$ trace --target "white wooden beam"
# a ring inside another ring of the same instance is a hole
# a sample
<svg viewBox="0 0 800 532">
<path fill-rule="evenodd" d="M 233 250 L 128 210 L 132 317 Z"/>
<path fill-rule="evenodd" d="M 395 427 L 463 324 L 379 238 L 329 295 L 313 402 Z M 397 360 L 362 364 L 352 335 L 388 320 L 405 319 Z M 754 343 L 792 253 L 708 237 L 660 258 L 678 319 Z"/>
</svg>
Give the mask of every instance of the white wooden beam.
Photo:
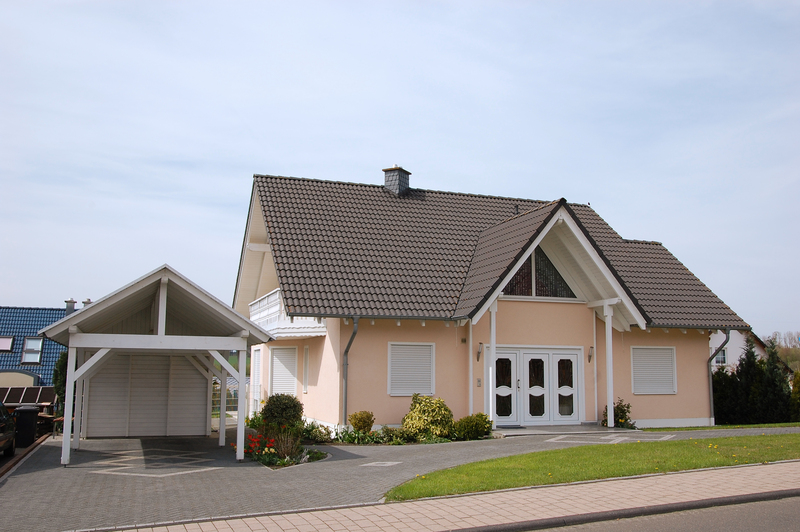
<svg viewBox="0 0 800 532">
<path fill-rule="evenodd" d="M 222 375 L 221 371 L 217 369 L 209 359 L 203 356 L 198 356 L 199 361 L 203 363 L 211 373 L 219 379 L 221 379 Z"/>
<path fill-rule="evenodd" d="M 107 348 L 100 350 L 91 357 L 88 362 L 84 363 L 76 370 L 75 375 L 76 382 L 79 379 L 85 379 L 92 375 L 95 371 L 99 369 L 101 361 L 112 351 Z M 90 370 L 92 374 L 89 374 Z"/>
<path fill-rule="evenodd" d="M 74 376 L 77 359 L 76 348 L 71 345 L 68 349 L 66 389 L 70 392 L 66 394 L 64 412 L 63 430 L 62 439 L 62 449 L 61 464 L 67 466 L 70 461 L 70 444 L 72 433 L 72 425 L 73 393 L 72 392 L 75 382 Z"/>
<path fill-rule="evenodd" d="M 209 350 L 209 352 L 220 364 L 225 372 L 226 372 L 238 380 L 239 378 L 238 373 L 228 361 L 225 357 L 224 357 L 217 351 L 213 350 Z"/>
<path fill-rule="evenodd" d="M 193 356 L 189 355 L 183 355 L 198 371 L 202 375 L 208 379 L 210 379 L 212 374 L 207 367 L 204 366 L 197 362 L 197 361 Z"/>
<path fill-rule="evenodd" d="M 238 372 L 239 376 L 238 380 L 237 429 L 237 438 L 236 457 L 239 462 L 244 461 L 244 433 L 245 409 L 247 401 L 245 382 L 247 354 L 247 350 L 238 352 Z"/>
<path fill-rule="evenodd" d="M 70 346 L 88 348 L 115 348 L 133 350 L 148 350 L 195 351 L 218 350 L 227 351 L 247 349 L 247 339 L 238 337 L 189 336 L 167 335 L 163 336 L 153 335 L 76 333 L 70 336 Z"/>
<path fill-rule="evenodd" d="M 247 243 L 246 247 L 248 251 L 260 252 L 265 253 L 270 251 L 269 244 Z"/>
<path fill-rule="evenodd" d="M 165 335 L 166 321 L 167 293 L 168 277 L 165 276 L 161 278 L 159 289 L 158 304 L 157 312 L 158 316 L 158 322 L 157 333 L 160 337 Z"/>
<path fill-rule="evenodd" d="M 222 374 L 222 378 L 220 382 L 220 402 L 219 425 L 219 447 L 225 447 L 226 431 L 226 418 L 227 396 L 227 375 L 225 370 L 223 368 Z"/>
<path fill-rule="evenodd" d="M 607 303 L 603 308 L 605 324 L 606 361 L 607 381 L 607 426 L 612 429 L 615 425 L 614 399 L 613 378 L 613 328 L 612 324 L 613 316 L 613 305 Z"/>
</svg>

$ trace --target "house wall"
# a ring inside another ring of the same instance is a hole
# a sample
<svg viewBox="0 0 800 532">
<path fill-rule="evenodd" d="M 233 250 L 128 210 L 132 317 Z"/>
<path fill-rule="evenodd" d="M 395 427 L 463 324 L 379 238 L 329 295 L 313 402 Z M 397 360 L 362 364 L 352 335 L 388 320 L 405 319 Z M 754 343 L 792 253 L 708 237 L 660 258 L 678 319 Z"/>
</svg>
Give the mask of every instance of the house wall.
<svg viewBox="0 0 800 532">
<path fill-rule="evenodd" d="M 650 329 L 650 333 L 635 328 L 628 332 L 613 331 L 614 394 L 615 400 L 620 397 L 631 404 L 631 417 L 640 428 L 660 426 L 700 426 L 710 424 L 710 411 L 707 362 L 708 358 L 708 335 L 689 328 L 684 335 L 679 329 Z M 676 360 L 677 393 L 660 395 L 633 394 L 631 351 L 633 346 L 662 346 L 675 348 Z M 605 323 L 597 319 L 597 335 L 598 355 L 597 360 L 599 405 L 601 411 L 605 407 L 606 389 Z"/>
<path fill-rule="evenodd" d="M 349 368 L 348 415 L 361 410 L 368 410 L 374 413 L 376 425 L 401 423 L 403 416 L 409 411 L 411 396 L 389 396 L 388 391 L 388 351 L 390 342 L 415 342 L 435 344 L 435 397 L 443 398 L 457 419 L 468 414 L 468 386 L 467 345 L 468 327 L 458 327 L 452 322 L 447 326 L 441 321 L 426 321 L 424 328 L 419 320 L 402 320 L 398 327 L 395 320 L 374 320 L 374 325 L 368 320 L 360 320 L 358 332 L 349 353 Z M 343 352 L 352 331 L 352 322 L 347 326 L 343 326 L 340 341 Z"/>
<path fill-rule="evenodd" d="M 736 366 L 746 350 L 746 338 L 747 332 L 735 330 L 730 332 L 730 338 L 725 347 L 727 356 L 727 363 L 725 366 L 728 370 L 732 370 Z M 725 335 L 723 332 L 717 331 L 710 335 L 709 340 L 709 356 L 725 341 Z M 766 359 L 766 350 L 756 342 L 755 347 L 756 356 L 760 359 Z"/>
</svg>

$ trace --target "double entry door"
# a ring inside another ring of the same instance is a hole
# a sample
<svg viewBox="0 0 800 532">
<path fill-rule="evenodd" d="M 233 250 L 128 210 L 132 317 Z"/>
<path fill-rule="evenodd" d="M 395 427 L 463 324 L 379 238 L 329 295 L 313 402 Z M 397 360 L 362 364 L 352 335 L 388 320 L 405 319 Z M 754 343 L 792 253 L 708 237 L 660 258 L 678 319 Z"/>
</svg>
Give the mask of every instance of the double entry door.
<svg viewBox="0 0 800 532">
<path fill-rule="evenodd" d="M 496 424 L 500 426 L 509 425 L 566 424 L 579 422 L 578 379 L 578 368 L 579 354 L 577 350 L 557 349 L 510 349 L 498 348 L 494 366 L 494 385 L 492 391 Z"/>
</svg>

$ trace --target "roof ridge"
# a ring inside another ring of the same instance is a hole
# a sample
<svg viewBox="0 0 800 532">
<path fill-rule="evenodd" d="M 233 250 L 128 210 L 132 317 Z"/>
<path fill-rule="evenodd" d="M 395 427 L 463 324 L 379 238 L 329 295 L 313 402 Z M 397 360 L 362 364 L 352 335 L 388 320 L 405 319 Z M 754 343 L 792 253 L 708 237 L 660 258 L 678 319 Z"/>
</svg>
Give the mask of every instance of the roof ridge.
<svg viewBox="0 0 800 532">
<path fill-rule="evenodd" d="M 414 191 L 414 190 L 429 193 L 485 198 L 531 202 L 546 204 L 552 203 L 552 201 L 506 196 L 460 192 L 409 187 L 409 190 Z M 360 186 L 381 189 L 385 186 L 381 184 L 377 184 L 318 179 L 292 176 L 283 176 L 267 174 L 254 174 L 253 177 L 285 179 L 320 183 L 339 184 L 351 186 Z M 584 204 L 575 204 L 579 206 Z"/>
<path fill-rule="evenodd" d="M 66 307 L 33 307 L 11 306 L 0 306 L 0 309 L 9 309 L 32 310 L 60 310 L 64 311 Z"/>
<path fill-rule="evenodd" d="M 659 245 L 663 246 L 662 242 L 647 240 L 622 238 L 622 241 L 628 243 L 639 243 L 644 244 Z"/>
</svg>

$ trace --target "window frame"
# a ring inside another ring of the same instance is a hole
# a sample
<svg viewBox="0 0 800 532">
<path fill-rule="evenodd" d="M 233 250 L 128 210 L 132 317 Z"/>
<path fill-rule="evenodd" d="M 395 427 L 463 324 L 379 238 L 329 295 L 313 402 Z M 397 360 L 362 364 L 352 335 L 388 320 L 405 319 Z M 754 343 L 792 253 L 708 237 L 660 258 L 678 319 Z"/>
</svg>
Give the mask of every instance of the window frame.
<svg viewBox="0 0 800 532">
<path fill-rule="evenodd" d="M 673 346 L 631 346 L 631 390 L 634 395 L 677 395 L 677 363 L 676 348 Z M 640 349 L 657 350 L 668 350 L 671 360 L 672 380 L 671 391 L 666 391 L 667 387 L 659 389 L 657 388 L 651 390 L 643 389 L 643 383 L 640 383 L 638 387 L 636 381 L 637 363 L 636 350 Z"/>
<path fill-rule="evenodd" d="M 387 355 L 387 394 L 394 397 L 409 397 L 417 393 L 421 395 L 432 396 L 435 394 L 436 373 L 435 354 L 435 343 L 429 342 L 388 342 Z M 392 372 L 393 364 L 393 360 L 397 360 L 398 353 L 393 353 L 393 348 L 400 346 L 430 346 L 430 388 L 425 390 L 410 391 L 406 390 L 393 390 Z"/>
<path fill-rule="evenodd" d="M 297 389 L 298 380 L 297 375 L 298 366 L 297 362 L 298 354 L 297 346 L 277 346 L 275 347 L 269 346 L 269 371 L 268 396 L 274 395 L 276 393 L 287 393 L 283 391 L 277 392 L 274 385 L 275 367 L 275 350 L 294 350 L 294 374 L 293 372 L 294 385 L 293 390 L 289 394 L 296 397 L 298 396 Z"/>
<path fill-rule="evenodd" d="M 715 366 L 727 366 L 728 362 L 727 357 L 727 349 L 723 348 L 715 357 L 713 362 Z M 724 357 L 722 362 L 718 362 L 718 360 L 720 356 Z"/>
<path fill-rule="evenodd" d="M 21 356 L 21 364 L 41 364 L 42 354 L 43 349 L 44 345 L 44 338 L 40 337 L 25 337 L 22 351 Z M 39 341 L 39 345 L 38 349 L 32 349 L 28 347 L 29 340 Z M 36 354 L 36 360 L 26 360 L 27 355 L 28 356 L 32 354 Z"/>
<path fill-rule="evenodd" d="M 0 352 L 9 352 L 13 351 L 14 341 L 15 337 L 13 336 L 2 335 L 1 337 L 0 335 L 0 341 L 4 340 L 8 340 L 9 341 L 8 346 L 8 348 L 3 348 L 1 344 L 0 347 Z"/>
</svg>

